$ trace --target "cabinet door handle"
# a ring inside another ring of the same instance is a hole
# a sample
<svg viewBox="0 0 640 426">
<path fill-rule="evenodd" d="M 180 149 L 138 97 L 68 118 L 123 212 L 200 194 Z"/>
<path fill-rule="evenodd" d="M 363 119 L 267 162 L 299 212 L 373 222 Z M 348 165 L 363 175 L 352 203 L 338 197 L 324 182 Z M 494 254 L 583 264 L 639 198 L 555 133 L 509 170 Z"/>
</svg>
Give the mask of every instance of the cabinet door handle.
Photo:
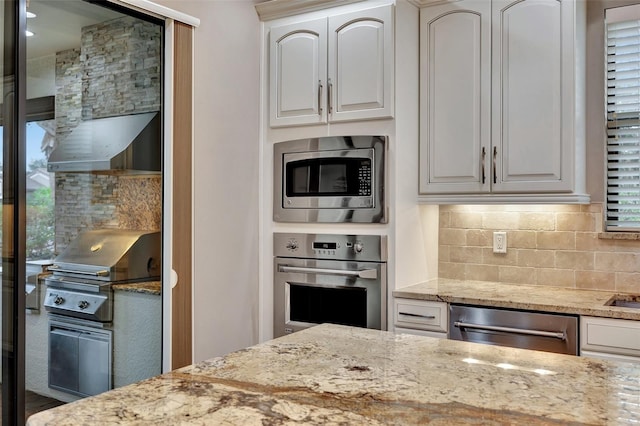
<svg viewBox="0 0 640 426">
<path fill-rule="evenodd" d="M 331 79 L 328 79 L 328 113 L 330 114 L 332 113 L 333 95 L 333 87 Z"/>
<path fill-rule="evenodd" d="M 494 146 L 493 151 L 493 183 L 496 184 L 497 182 L 497 170 L 496 166 L 497 152 L 497 147 Z"/>
<path fill-rule="evenodd" d="M 318 111 L 319 115 L 322 115 L 322 101 L 321 103 L 322 97 L 323 86 L 320 79 L 318 82 L 318 100 L 317 98 L 318 106 Z"/>
<path fill-rule="evenodd" d="M 481 180 L 482 178 L 482 184 L 485 184 L 486 180 L 485 169 L 486 149 L 484 146 L 482 149 L 481 174 L 482 174 Z"/>
<path fill-rule="evenodd" d="M 436 316 L 431 315 L 427 315 L 411 313 L 403 312 L 399 312 L 399 315 L 422 318 L 432 320 L 436 318 Z"/>
<path fill-rule="evenodd" d="M 554 332 L 529 329 L 523 329 L 508 327 L 484 325 L 455 321 L 454 326 L 458 328 L 486 331 L 491 331 L 515 334 L 521 334 L 542 337 L 549 337 L 561 340 L 567 340 L 567 335 L 563 332 Z"/>
</svg>

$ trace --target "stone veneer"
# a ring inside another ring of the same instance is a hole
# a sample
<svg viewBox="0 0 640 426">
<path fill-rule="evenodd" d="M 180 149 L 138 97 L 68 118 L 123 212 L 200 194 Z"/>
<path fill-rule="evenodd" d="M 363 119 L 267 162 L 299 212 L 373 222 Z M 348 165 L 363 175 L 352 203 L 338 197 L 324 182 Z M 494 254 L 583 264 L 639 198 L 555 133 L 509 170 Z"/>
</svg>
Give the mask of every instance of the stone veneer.
<svg viewBox="0 0 640 426">
<path fill-rule="evenodd" d="M 459 206 L 440 206 L 439 229 L 439 277 L 513 283 L 628 292 L 640 292 L 640 239 L 622 239 L 608 238 L 612 234 L 602 234 L 603 222 L 602 204 L 596 203 L 589 205 L 567 205 L 547 206 L 537 205 L 481 206 L 477 205 Z M 493 231 L 507 231 L 507 254 L 497 254 L 492 251 Z"/>
<path fill-rule="evenodd" d="M 64 143 L 64 138 L 83 120 L 161 110 L 161 27 L 132 17 L 124 17 L 99 24 L 83 27 L 81 37 L 81 48 L 56 53 L 56 143 Z M 57 253 L 63 250 L 81 231 L 99 228 L 112 228 L 146 230 L 158 230 L 161 225 L 161 174 L 143 175 L 81 173 L 59 173 L 55 176 L 55 240 Z"/>
</svg>

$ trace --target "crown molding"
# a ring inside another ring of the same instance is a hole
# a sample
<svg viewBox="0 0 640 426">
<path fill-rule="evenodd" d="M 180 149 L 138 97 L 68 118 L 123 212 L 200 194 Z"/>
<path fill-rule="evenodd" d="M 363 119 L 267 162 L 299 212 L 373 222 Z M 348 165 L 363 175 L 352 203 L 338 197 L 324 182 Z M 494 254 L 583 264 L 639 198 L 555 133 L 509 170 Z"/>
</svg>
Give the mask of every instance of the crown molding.
<svg viewBox="0 0 640 426">
<path fill-rule="evenodd" d="M 455 2 L 461 0 L 406 0 L 410 3 L 420 8 L 424 7 L 437 5 Z"/>
<path fill-rule="evenodd" d="M 359 2 L 364 0 L 308 0 L 272 0 L 256 4 L 255 8 L 261 21 L 266 21 L 295 15 L 307 12 L 311 12 Z"/>
</svg>

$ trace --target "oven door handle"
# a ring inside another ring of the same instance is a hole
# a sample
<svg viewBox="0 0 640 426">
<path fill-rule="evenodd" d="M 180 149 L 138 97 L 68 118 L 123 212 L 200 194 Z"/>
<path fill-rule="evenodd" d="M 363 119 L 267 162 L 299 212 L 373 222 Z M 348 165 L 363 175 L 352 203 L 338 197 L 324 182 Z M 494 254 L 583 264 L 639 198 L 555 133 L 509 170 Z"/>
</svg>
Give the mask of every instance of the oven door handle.
<svg viewBox="0 0 640 426">
<path fill-rule="evenodd" d="M 101 270 L 93 272 L 84 271 L 80 271 L 68 269 L 61 268 L 57 265 L 52 265 L 48 267 L 48 269 L 53 271 L 69 273 L 85 275 L 104 277 L 109 275 L 109 271 L 105 270 Z"/>
<path fill-rule="evenodd" d="M 302 267 L 284 266 L 280 266 L 279 269 L 280 272 L 306 273 L 319 274 L 325 274 L 338 275 L 350 277 L 355 277 L 365 279 L 377 279 L 378 275 L 376 269 L 367 269 L 358 271 L 346 270 L 332 269 L 314 268 Z"/>
<path fill-rule="evenodd" d="M 474 324 L 455 321 L 453 326 L 460 328 L 466 328 L 487 331 L 493 331 L 509 333 L 531 335 L 535 336 L 556 338 L 562 340 L 566 340 L 566 334 L 563 332 L 553 332 L 529 329 L 524 329 L 508 327 L 495 326 Z"/>
</svg>

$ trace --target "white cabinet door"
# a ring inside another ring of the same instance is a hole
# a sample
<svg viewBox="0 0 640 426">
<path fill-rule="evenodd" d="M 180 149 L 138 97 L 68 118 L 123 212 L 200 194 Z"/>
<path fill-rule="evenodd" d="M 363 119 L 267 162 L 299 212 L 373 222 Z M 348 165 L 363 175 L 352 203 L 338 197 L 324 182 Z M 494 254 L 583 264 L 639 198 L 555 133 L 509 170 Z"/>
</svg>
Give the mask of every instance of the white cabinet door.
<svg viewBox="0 0 640 426">
<path fill-rule="evenodd" d="M 270 87 L 270 123 L 271 127 L 311 124 L 326 123 L 327 119 L 323 87 L 326 83 L 327 62 L 327 22 L 325 18 L 311 21 L 271 28 L 269 41 Z"/>
<path fill-rule="evenodd" d="M 491 37 L 491 2 L 465 0 L 441 6 L 428 7 L 421 10 L 421 104 L 420 193 L 451 193 L 486 192 L 490 190 L 490 115 L 491 101 L 490 97 Z"/>
<path fill-rule="evenodd" d="M 393 85 L 394 79 L 393 10 L 391 5 L 328 17 L 328 47 L 329 51 L 328 70 L 329 121 L 334 122 L 352 120 L 393 117 Z"/>
<path fill-rule="evenodd" d="M 494 0 L 492 25 L 493 33 L 493 86 L 493 151 L 496 174 L 492 190 L 498 192 L 570 191 L 572 187 L 573 149 L 573 115 L 572 111 L 574 78 L 573 73 L 573 20 L 572 1 L 542 0 Z M 570 129 L 566 133 L 564 125 Z"/>
</svg>

